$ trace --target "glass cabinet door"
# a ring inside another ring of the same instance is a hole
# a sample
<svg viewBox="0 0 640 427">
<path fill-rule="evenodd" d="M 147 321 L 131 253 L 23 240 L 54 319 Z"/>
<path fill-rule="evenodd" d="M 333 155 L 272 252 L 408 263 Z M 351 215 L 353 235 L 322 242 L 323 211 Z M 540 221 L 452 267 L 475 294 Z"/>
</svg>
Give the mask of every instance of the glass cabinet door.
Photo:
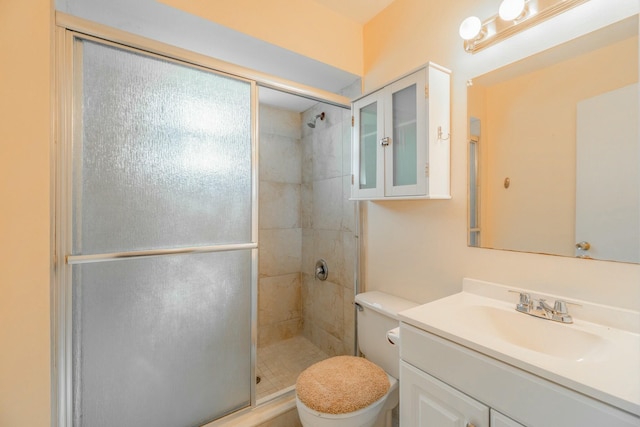
<svg viewBox="0 0 640 427">
<path fill-rule="evenodd" d="M 382 197 L 384 193 L 384 146 L 381 140 L 384 136 L 383 123 L 383 104 L 380 94 L 375 93 L 354 103 L 354 136 L 355 148 L 353 157 L 354 165 L 353 171 L 354 177 L 354 197 Z"/>
<path fill-rule="evenodd" d="M 387 149 L 392 152 L 387 154 L 389 160 L 386 164 L 386 185 L 385 194 L 389 196 L 398 196 L 425 193 L 419 190 L 424 187 L 425 170 L 421 168 L 426 151 L 424 142 L 427 138 L 425 126 L 426 120 L 425 83 L 425 72 L 418 72 L 404 78 L 392 84 L 387 92 L 385 117 L 387 133 L 391 135 L 391 144 Z"/>
<path fill-rule="evenodd" d="M 413 84 L 392 94 L 392 103 L 393 115 L 392 119 L 393 139 L 393 186 L 408 185 L 415 185 L 417 182 L 417 167 L 416 162 L 417 148 L 416 97 L 416 85 Z"/>
<path fill-rule="evenodd" d="M 372 103 L 360 109 L 360 144 L 361 148 L 360 153 L 360 174 L 359 189 L 365 189 L 375 188 L 377 183 L 376 175 L 377 151 L 377 143 L 378 139 L 377 126 L 377 102 Z"/>
</svg>

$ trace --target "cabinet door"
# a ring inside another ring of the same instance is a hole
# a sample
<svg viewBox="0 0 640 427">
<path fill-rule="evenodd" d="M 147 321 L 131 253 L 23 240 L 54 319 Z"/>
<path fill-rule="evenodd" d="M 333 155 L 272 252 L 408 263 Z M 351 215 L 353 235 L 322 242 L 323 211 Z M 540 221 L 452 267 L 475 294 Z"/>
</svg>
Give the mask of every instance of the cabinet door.
<svg viewBox="0 0 640 427">
<path fill-rule="evenodd" d="M 400 365 L 400 427 L 489 427 L 489 411 L 488 407 L 405 362 L 401 360 Z"/>
<path fill-rule="evenodd" d="M 490 421 L 491 427 L 525 427 L 521 424 L 504 415 L 492 409 L 490 411 Z"/>
<path fill-rule="evenodd" d="M 426 130 L 427 114 L 427 106 L 425 94 L 426 82 L 426 70 L 421 70 L 389 85 L 385 90 L 385 136 L 390 138 L 390 143 L 385 149 L 385 196 L 413 196 L 426 194 L 426 162 L 428 139 Z"/>
<path fill-rule="evenodd" d="M 384 136 L 384 112 L 382 91 L 372 94 L 357 101 L 353 105 L 354 122 L 353 153 L 353 185 L 352 198 L 379 198 L 384 196 L 384 157 L 385 147 L 382 140 Z"/>
</svg>

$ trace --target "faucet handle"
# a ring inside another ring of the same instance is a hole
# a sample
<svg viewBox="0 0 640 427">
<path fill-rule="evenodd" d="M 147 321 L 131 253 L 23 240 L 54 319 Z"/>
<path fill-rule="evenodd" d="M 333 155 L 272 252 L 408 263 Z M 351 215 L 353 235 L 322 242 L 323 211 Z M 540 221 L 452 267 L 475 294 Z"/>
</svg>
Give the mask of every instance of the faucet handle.
<svg viewBox="0 0 640 427">
<path fill-rule="evenodd" d="M 530 302 L 530 297 L 529 293 L 523 292 L 516 290 L 508 290 L 508 292 L 517 293 L 519 294 L 519 300 L 520 304 L 528 305 Z"/>
<path fill-rule="evenodd" d="M 561 300 L 556 300 L 554 304 L 554 312 L 558 314 L 568 314 L 567 306 L 565 301 Z"/>
<path fill-rule="evenodd" d="M 569 302 L 561 300 L 556 300 L 554 304 L 552 319 L 564 323 L 573 323 L 572 316 L 568 314 L 567 304 L 575 305 L 581 307 L 581 305 L 576 303 Z"/>
<path fill-rule="evenodd" d="M 569 310 L 567 310 L 567 305 L 570 305 L 578 307 L 582 307 L 582 304 L 577 303 L 575 302 L 563 300 L 556 300 L 554 304 L 554 310 L 557 312 L 565 313 Z"/>
<path fill-rule="evenodd" d="M 519 302 L 516 307 L 516 310 L 522 312 L 527 313 L 530 311 L 531 307 L 531 298 L 529 293 L 513 290 L 509 290 L 509 292 L 518 293 L 519 293 Z"/>
</svg>

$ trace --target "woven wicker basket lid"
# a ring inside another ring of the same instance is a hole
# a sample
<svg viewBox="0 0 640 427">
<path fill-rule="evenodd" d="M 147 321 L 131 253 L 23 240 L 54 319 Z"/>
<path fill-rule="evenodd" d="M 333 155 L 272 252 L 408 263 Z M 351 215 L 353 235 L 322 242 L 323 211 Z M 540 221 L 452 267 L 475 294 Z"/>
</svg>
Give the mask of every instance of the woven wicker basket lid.
<svg viewBox="0 0 640 427">
<path fill-rule="evenodd" d="M 336 356 L 314 364 L 300 374 L 296 383 L 296 393 L 301 402 L 310 408 L 319 412 L 331 414 L 341 414 L 353 412 L 368 406 L 385 395 L 389 389 L 390 385 L 387 375 L 383 369 L 371 362 L 361 357 L 349 356 Z"/>
</svg>

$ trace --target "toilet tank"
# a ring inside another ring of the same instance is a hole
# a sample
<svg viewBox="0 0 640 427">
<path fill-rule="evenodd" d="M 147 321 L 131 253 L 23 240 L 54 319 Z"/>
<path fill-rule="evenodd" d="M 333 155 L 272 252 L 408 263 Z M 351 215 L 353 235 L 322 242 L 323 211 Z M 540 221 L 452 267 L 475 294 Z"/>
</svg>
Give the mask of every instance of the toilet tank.
<svg viewBox="0 0 640 427">
<path fill-rule="evenodd" d="M 355 298 L 356 304 L 360 307 L 357 311 L 357 323 L 358 345 L 360 350 L 366 358 L 384 369 L 387 373 L 395 378 L 399 378 L 399 347 L 391 343 L 387 338 L 388 331 L 399 326 L 398 313 L 418 305 L 414 302 L 378 291 L 359 293 Z"/>
</svg>

